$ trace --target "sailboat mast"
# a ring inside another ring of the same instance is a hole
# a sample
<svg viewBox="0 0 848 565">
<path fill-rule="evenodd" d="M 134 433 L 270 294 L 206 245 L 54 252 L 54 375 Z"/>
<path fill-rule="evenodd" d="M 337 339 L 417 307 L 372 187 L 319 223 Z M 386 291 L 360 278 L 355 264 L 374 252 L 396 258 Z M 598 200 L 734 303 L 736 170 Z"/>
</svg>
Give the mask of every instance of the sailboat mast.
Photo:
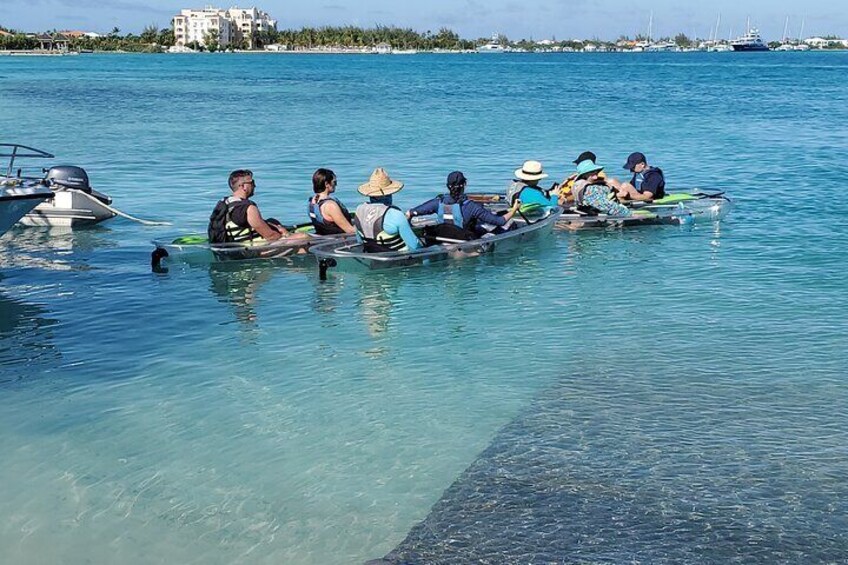
<svg viewBox="0 0 848 565">
<path fill-rule="evenodd" d="M 803 42 L 803 38 L 805 22 L 805 15 L 803 19 L 802 18 L 802 23 L 800 29 L 799 38 L 799 42 Z"/>
<path fill-rule="evenodd" d="M 653 11 L 651 11 L 650 14 L 649 22 L 648 39 L 649 43 L 653 43 L 652 39 L 653 23 Z"/>
<path fill-rule="evenodd" d="M 786 43 L 788 34 L 789 17 L 787 14 L 785 21 L 784 31 L 783 34 L 782 43 Z"/>
<path fill-rule="evenodd" d="M 721 13 L 719 13 L 718 16 L 716 27 L 715 38 L 715 42 L 718 43 L 719 32 L 721 21 Z"/>
</svg>

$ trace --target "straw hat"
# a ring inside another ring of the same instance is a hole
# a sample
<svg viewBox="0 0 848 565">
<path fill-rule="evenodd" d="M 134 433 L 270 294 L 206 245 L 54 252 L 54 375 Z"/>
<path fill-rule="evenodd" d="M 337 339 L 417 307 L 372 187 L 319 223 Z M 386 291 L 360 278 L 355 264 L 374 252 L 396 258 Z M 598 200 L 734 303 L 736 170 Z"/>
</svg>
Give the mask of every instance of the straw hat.
<svg viewBox="0 0 848 565">
<path fill-rule="evenodd" d="M 523 166 L 514 172 L 515 178 L 527 181 L 534 181 L 543 179 L 548 177 L 548 174 L 544 173 L 542 165 L 540 162 L 533 160 L 524 162 Z"/>
<path fill-rule="evenodd" d="M 362 194 L 369 197 L 376 196 L 387 196 L 395 193 L 399 191 L 403 188 L 404 184 L 399 181 L 393 181 L 388 174 L 383 168 L 377 168 L 372 173 L 368 182 L 359 186 L 358 191 Z"/>
</svg>

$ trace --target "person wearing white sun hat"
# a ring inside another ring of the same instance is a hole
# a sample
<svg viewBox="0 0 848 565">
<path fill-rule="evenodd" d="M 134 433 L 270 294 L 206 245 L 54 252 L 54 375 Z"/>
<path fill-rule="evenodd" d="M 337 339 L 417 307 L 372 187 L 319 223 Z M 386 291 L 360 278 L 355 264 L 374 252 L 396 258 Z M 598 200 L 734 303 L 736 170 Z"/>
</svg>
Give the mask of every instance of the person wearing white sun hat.
<svg viewBox="0 0 848 565">
<path fill-rule="evenodd" d="M 518 169 L 514 173 L 514 179 L 507 191 L 507 199 L 510 204 L 520 200 L 523 205 L 537 205 L 550 208 L 558 206 L 558 195 L 539 187 L 538 183 L 549 176 L 543 169 L 542 163 L 534 160 L 528 160 Z"/>
<path fill-rule="evenodd" d="M 373 172 L 368 182 L 359 186 L 358 192 L 369 198 L 369 202 L 363 203 L 356 209 L 354 222 L 358 239 L 363 242 L 365 252 L 401 252 L 418 249 L 422 244 L 413 231 L 404 212 L 392 205 L 392 195 L 400 191 L 404 186 L 403 182 L 392 180 L 384 168 L 377 168 Z"/>
</svg>

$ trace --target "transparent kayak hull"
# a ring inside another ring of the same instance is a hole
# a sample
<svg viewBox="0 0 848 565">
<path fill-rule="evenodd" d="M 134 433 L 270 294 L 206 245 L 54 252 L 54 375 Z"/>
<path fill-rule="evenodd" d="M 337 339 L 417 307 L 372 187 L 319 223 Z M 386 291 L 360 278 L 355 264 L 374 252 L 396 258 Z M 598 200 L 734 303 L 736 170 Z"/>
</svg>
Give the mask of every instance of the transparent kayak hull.
<svg viewBox="0 0 848 565">
<path fill-rule="evenodd" d="M 424 247 L 414 251 L 369 253 L 365 251 L 361 243 L 348 241 L 339 241 L 317 244 L 309 249 L 318 259 L 323 273 L 329 268 L 336 268 L 346 271 L 363 271 L 391 269 L 429 264 L 449 260 L 458 260 L 522 247 L 527 243 L 550 234 L 563 211 L 560 207 L 546 212 L 543 216 L 527 221 L 523 219 L 515 220 L 516 228 L 499 234 L 488 234 L 478 239 L 467 241 L 445 243 Z"/>
<path fill-rule="evenodd" d="M 689 193 L 673 193 L 660 200 L 645 202 L 634 202 L 627 204 L 634 212 L 632 216 L 589 215 L 580 213 L 572 209 L 566 209 L 557 225 L 557 229 L 568 229 L 641 226 L 648 225 L 676 225 L 687 224 L 698 221 L 719 221 L 725 218 L 733 208 L 732 201 L 720 193 L 687 192 Z M 493 211 L 505 210 L 508 206 L 504 195 L 491 193 L 475 193 L 468 196 L 474 200 L 484 204 Z M 531 206 L 521 208 L 526 214 L 535 213 Z"/>
<path fill-rule="evenodd" d="M 351 240 L 352 236 L 341 235 L 337 236 L 319 236 L 312 233 L 301 233 L 300 237 L 284 238 L 275 241 L 250 244 L 231 243 L 219 244 L 210 244 L 205 234 L 188 234 L 166 239 L 154 240 L 153 267 L 157 267 L 163 259 L 198 264 L 239 261 L 305 258 L 309 257 L 307 251 L 311 246 L 329 242 Z"/>
</svg>

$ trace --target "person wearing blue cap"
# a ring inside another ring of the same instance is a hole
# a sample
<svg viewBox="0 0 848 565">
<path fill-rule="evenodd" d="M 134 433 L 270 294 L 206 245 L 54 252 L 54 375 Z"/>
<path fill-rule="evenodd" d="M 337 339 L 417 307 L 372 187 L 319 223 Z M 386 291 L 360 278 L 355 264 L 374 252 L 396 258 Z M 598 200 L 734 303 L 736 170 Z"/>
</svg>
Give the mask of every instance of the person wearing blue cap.
<svg viewBox="0 0 848 565">
<path fill-rule="evenodd" d="M 465 191 L 467 184 L 467 179 L 461 171 L 454 171 L 448 175 L 446 183 L 449 193 L 439 195 L 408 211 L 407 217 L 423 216 L 436 214 L 438 218 L 438 224 L 427 229 L 427 234 L 437 239 L 466 240 L 476 239 L 488 232 L 482 225 L 495 226 L 496 229 L 503 229 L 510 221 L 521 205 L 521 201 L 516 201 L 505 215 L 498 215 L 491 212 L 481 204 L 467 198 Z"/>
<path fill-rule="evenodd" d="M 665 184 L 664 175 L 661 169 L 649 166 L 645 155 L 640 152 L 630 153 L 624 168 L 634 173 L 630 183 L 615 181 L 609 183 L 616 191 L 620 199 L 636 200 L 640 201 L 662 199 L 665 195 Z"/>
<path fill-rule="evenodd" d="M 572 192 L 575 207 L 579 210 L 588 210 L 594 213 L 601 213 L 613 216 L 627 217 L 632 215 L 632 211 L 627 207 L 615 201 L 613 191 L 604 179 L 600 176 L 604 168 L 587 158 L 577 166 L 577 178 L 573 185 Z"/>
</svg>

